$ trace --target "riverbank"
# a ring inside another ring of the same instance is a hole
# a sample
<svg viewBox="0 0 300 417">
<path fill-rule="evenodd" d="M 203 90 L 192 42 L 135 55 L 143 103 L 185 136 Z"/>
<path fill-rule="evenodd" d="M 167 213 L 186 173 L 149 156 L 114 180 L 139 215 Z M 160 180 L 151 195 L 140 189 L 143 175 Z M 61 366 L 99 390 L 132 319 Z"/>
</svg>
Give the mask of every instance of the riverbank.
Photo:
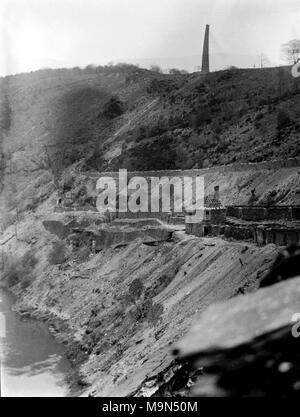
<svg viewBox="0 0 300 417">
<path fill-rule="evenodd" d="M 64 356 L 69 361 L 71 368 L 66 376 L 66 380 L 70 388 L 72 395 L 77 396 L 82 394 L 88 386 L 88 384 L 80 373 L 80 367 L 84 361 L 88 360 L 88 357 L 82 350 L 79 342 L 75 340 L 73 332 L 69 329 L 67 321 L 60 318 L 50 313 L 41 312 L 32 308 L 17 307 L 18 314 L 25 318 L 27 317 L 45 323 L 51 335 L 60 343 L 64 346 Z"/>
<path fill-rule="evenodd" d="M 1 386 L 2 390 L 1 394 L 3 397 L 20 396 L 79 396 L 82 389 L 77 383 L 78 377 L 77 369 L 72 362 L 68 359 L 66 349 L 64 344 L 56 338 L 54 333 L 48 328 L 48 324 L 43 320 L 28 313 L 20 314 L 15 309 L 16 296 L 10 291 L 2 287 L 0 290 L 0 312 L 5 324 L 5 336 L 1 342 L 1 372 L 2 382 Z"/>
</svg>

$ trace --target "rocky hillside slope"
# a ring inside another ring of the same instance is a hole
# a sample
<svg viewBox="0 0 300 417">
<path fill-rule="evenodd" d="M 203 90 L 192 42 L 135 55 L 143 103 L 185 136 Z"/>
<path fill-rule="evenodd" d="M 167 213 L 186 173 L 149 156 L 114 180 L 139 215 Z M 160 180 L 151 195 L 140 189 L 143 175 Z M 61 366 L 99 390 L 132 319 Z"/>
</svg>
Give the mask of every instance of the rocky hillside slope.
<svg viewBox="0 0 300 417">
<path fill-rule="evenodd" d="M 228 163 L 280 159 L 299 156 L 300 108 L 300 80 L 291 76 L 290 68 L 280 68 L 239 70 L 234 69 L 203 75 L 199 73 L 172 75 L 164 75 L 126 65 L 80 69 L 45 70 L 2 78 L 0 82 L 1 106 L 0 162 L 2 190 L 5 183 L 5 193 L 1 193 L 1 201 L 10 207 L 14 205 L 16 199 L 20 202 L 26 200 L 34 208 L 53 191 L 53 179 L 59 176 L 66 167 L 79 163 L 82 169 L 113 170 L 121 167 L 134 170 L 199 168 Z"/>
<path fill-rule="evenodd" d="M 108 236 L 107 241 L 115 245 L 104 245 L 93 253 L 86 244 L 74 248 L 74 239 L 67 234 L 59 235 L 48 227 L 60 186 L 65 190 L 72 190 L 78 202 L 89 205 L 94 194 L 94 181 L 86 172 L 92 170 L 116 170 L 121 167 L 132 170 L 205 168 L 213 165 L 299 157 L 299 79 L 293 79 L 288 68 L 256 70 L 227 70 L 204 76 L 200 74 L 163 75 L 129 66 L 120 65 L 115 67 L 63 70 L 47 70 L 1 79 L 1 127 L 0 140 L 1 162 L 1 282 L 19 295 L 18 311 L 45 319 L 68 347 L 68 356 L 80 367 L 81 381 L 93 395 L 155 395 L 171 376 L 174 363 L 170 348 L 190 327 L 199 312 L 212 303 L 255 289 L 279 250 L 273 245 L 259 248 L 249 243 L 235 243 L 216 238 L 202 239 L 184 235 L 179 229 L 171 235 L 162 228 L 159 233 L 163 238 L 149 241 L 149 230 L 142 229 L 129 235 L 120 227 L 121 244 Z M 206 172 L 206 187 L 220 186 L 224 203 L 246 203 L 252 188 L 256 188 L 259 202 L 296 203 L 299 196 L 298 167 L 286 168 L 248 169 L 233 171 L 214 170 Z M 95 213 L 82 215 L 88 227 L 99 228 L 106 237 L 112 232 Z"/>
<path fill-rule="evenodd" d="M 138 237 L 124 245 L 107 247 L 94 254 L 82 247 L 72 252 L 65 238 L 59 239 L 56 233 L 48 231 L 41 225 L 46 216 L 30 215 L 18 225 L 18 241 L 13 237 L 14 229 L 11 225 L 3 235 L 3 239 L 6 256 L 2 281 L 19 296 L 18 310 L 23 314 L 30 314 L 47 321 L 52 329 L 66 344 L 69 358 L 79 367 L 81 385 L 89 384 L 84 389 L 93 395 L 152 395 L 172 377 L 174 362 L 171 351 L 174 343 L 182 337 L 196 320 L 200 312 L 213 302 L 222 300 L 256 289 L 279 251 L 273 244 L 260 248 L 248 243 L 227 242 L 218 238 L 202 239 L 186 235 L 179 231 L 173 233 L 173 238 L 153 244 Z"/>
</svg>

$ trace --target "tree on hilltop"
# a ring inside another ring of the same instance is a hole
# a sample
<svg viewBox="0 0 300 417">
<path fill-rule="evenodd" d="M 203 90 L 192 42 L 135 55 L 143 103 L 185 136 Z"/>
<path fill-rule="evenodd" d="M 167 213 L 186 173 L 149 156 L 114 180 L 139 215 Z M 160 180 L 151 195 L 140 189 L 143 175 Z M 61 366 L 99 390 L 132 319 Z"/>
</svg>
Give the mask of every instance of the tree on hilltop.
<svg viewBox="0 0 300 417">
<path fill-rule="evenodd" d="M 154 65 L 150 65 L 150 71 L 158 73 L 162 73 L 162 70 L 159 65 L 158 65 L 152 64 Z"/>
<path fill-rule="evenodd" d="M 299 60 L 300 62 L 300 39 L 294 39 L 282 45 L 281 46 L 281 51 L 282 59 L 288 63 L 291 64 L 296 64 Z"/>
</svg>

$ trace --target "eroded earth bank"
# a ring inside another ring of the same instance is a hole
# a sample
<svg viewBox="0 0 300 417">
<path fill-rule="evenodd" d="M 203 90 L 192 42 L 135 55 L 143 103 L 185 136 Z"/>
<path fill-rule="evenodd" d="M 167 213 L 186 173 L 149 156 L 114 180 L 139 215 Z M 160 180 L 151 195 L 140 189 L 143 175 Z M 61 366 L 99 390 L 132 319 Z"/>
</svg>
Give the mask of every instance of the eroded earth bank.
<svg viewBox="0 0 300 417">
<path fill-rule="evenodd" d="M 63 214 L 51 234 L 44 226 L 45 217 L 36 213 L 29 216 L 18 225 L 18 240 L 9 237 L 14 231 L 13 227 L 7 228 L 4 237 L 6 252 L 20 261 L 17 267 L 11 258 L 7 260 L 7 268 L 14 268 L 13 272 L 8 270 L 4 281 L 18 297 L 17 309 L 22 314 L 29 314 L 47 321 L 53 332 L 66 344 L 69 359 L 79 368 L 79 382 L 84 389 L 84 394 L 116 396 L 137 395 L 154 395 L 166 385 L 180 367 L 172 355 L 173 346 L 197 320 L 201 312 L 213 302 L 224 300 L 256 289 L 261 279 L 271 266 L 279 250 L 275 245 L 259 247 L 249 242 L 226 241 L 221 238 L 199 238 L 187 235 L 178 226 L 161 233 L 164 226 L 159 226 L 157 236 L 148 233 L 149 228 L 140 226 L 126 243 L 122 237 L 125 229 L 119 232 L 119 242 L 92 253 L 83 246 L 74 249 L 70 243 L 70 235 L 61 236 L 59 224 L 70 224 L 76 216 L 77 225 L 89 221 L 89 229 L 101 227 L 94 222 L 95 214 Z M 109 232 L 114 226 L 106 226 Z"/>
</svg>

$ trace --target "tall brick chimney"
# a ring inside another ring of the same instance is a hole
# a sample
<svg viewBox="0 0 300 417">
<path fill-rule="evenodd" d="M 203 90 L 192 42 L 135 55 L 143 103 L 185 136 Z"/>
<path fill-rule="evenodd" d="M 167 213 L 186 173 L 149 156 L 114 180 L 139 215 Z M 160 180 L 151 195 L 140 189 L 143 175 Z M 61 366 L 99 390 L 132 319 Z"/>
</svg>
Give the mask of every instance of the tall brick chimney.
<svg viewBox="0 0 300 417">
<path fill-rule="evenodd" d="M 214 197 L 216 200 L 220 200 L 219 185 L 216 185 L 214 188 Z"/>
<path fill-rule="evenodd" d="M 206 25 L 205 34 L 203 47 L 202 60 L 202 67 L 201 72 L 205 73 L 209 73 L 209 26 L 208 24 Z"/>
</svg>

